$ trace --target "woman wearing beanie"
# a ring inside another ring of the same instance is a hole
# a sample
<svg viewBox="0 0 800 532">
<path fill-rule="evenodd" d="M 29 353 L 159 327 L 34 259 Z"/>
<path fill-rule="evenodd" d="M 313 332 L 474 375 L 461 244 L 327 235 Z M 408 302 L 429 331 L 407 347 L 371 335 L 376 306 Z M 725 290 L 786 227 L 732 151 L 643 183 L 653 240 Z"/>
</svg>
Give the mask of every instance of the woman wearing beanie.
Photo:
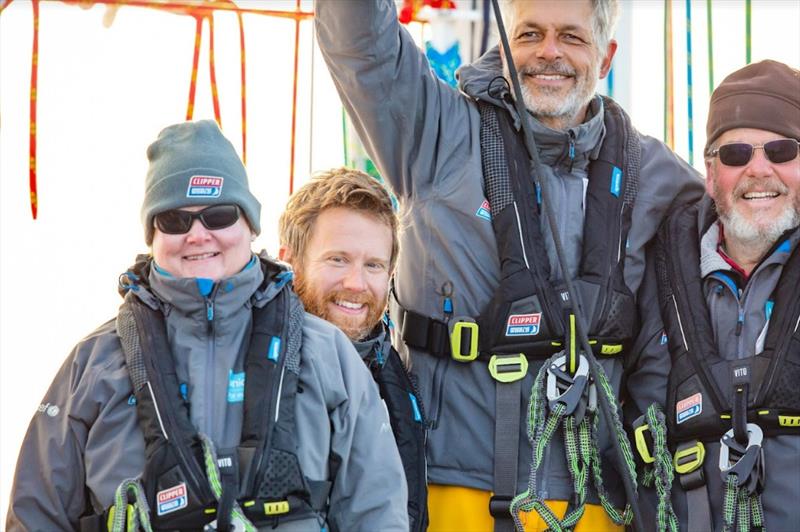
<svg viewBox="0 0 800 532">
<path fill-rule="evenodd" d="M 407 530 L 406 491 L 402 467 L 385 411 L 368 372 L 345 335 L 329 323 L 306 313 L 291 289 L 291 273 L 265 255 L 254 255 L 249 245 L 260 230 L 260 204 L 249 190 L 246 172 L 236 152 L 212 120 L 167 126 L 147 151 L 149 162 L 142 213 L 146 241 L 152 249 L 119 278 L 124 301 L 117 316 L 78 343 L 59 371 L 29 427 L 19 456 L 7 521 L 8 530 L 194 530 Z"/>
</svg>

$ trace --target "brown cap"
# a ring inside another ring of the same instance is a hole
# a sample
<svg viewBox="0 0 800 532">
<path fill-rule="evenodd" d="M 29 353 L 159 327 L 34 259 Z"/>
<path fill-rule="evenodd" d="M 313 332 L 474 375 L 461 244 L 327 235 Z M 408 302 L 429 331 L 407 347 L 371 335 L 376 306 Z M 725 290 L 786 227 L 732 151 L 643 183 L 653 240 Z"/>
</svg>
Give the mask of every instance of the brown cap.
<svg viewBox="0 0 800 532">
<path fill-rule="evenodd" d="M 708 114 L 706 151 L 719 136 L 728 130 L 736 128 L 750 128 L 771 131 L 800 141 L 800 71 L 770 59 L 746 66 L 727 76 L 714 91 L 711 97 Z"/>
</svg>

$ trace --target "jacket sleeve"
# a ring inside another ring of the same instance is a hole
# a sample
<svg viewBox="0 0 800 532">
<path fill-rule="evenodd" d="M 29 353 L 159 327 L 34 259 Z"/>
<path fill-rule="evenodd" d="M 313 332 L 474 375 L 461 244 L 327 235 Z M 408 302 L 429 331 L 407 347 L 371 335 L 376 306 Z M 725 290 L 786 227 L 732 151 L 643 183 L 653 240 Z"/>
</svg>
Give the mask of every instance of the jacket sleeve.
<svg viewBox="0 0 800 532">
<path fill-rule="evenodd" d="M 391 428 L 388 413 L 369 372 L 346 337 L 337 330 L 335 347 L 339 354 L 347 399 L 338 405 L 329 416 L 332 427 L 331 444 L 331 471 L 333 483 L 330 499 L 329 524 L 333 532 L 356 531 L 408 531 L 407 500 L 407 486 L 402 465 Z"/>
<path fill-rule="evenodd" d="M 113 343 L 118 349 L 118 343 L 112 334 L 84 341 L 76 347 L 61 367 L 31 421 L 20 450 L 14 481 L 12 486 L 6 528 L 10 531 L 28 530 L 32 531 L 77 530 L 79 519 L 92 504 L 88 497 L 86 459 L 87 447 L 103 448 L 104 442 L 118 433 L 118 427 L 106 425 L 103 420 L 114 403 L 112 390 L 96 382 L 110 368 L 93 364 L 98 361 L 98 352 L 104 352 L 99 358 L 107 361 Z M 95 430 L 99 425 L 108 430 Z M 106 493 L 109 502 L 114 496 Z M 122 365 L 118 357 L 115 365 Z"/>
<path fill-rule="evenodd" d="M 470 120 L 477 120 L 477 110 L 471 119 L 469 101 L 457 91 L 436 78 L 422 52 L 398 21 L 394 3 L 390 0 L 315 0 L 315 23 L 319 45 L 345 108 L 369 154 L 398 197 L 424 196 L 437 179 L 446 179 L 459 173 L 453 170 L 467 157 L 469 147 L 463 141 L 470 129 Z"/>
<path fill-rule="evenodd" d="M 636 198 L 632 215 L 632 222 L 625 265 L 625 282 L 634 293 L 638 290 L 645 271 L 645 247 L 652 239 L 668 213 L 677 206 L 691 203 L 699 199 L 704 194 L 704 181 L 698 172 L 660 141 L 648 136 L 641 136 L 641 164 L 639 182 L 639 190 Z"/>
<path fill-rule="evenodd" d="M 651 404 L 656 403 L 663 409 L 666 405 L 668 377 L 671 367 L 671 361 L 663 321 L 661 317 L 657 281 L 651 245 L 647 255 L 645 276 L 638 295 L 637 302 L 640 318 L 640 328 L 631 350 L 626 364 L 627 368 L 627 398 L 624 409 L 626 425 L 630 426 L 633 421 L 644 413 Z"/>
</svg>

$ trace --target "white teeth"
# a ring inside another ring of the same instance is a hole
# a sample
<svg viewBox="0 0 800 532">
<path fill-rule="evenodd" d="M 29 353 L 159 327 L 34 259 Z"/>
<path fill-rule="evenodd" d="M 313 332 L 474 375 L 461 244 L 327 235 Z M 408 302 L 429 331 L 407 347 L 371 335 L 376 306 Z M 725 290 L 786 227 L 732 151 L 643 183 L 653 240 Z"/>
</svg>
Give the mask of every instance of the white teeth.
<svg viewBox="0 0 800 532">
<path fill-rule="evenodd" d="M 743 199 L 753 199 L 770 198 L 777 197 L 779 194 L 776 192 L 750 192 L 743 194 Z"/>
<path fill-rule="evenodd" d="M 208 253 L 204 253 L 202 254 L 185 256 L 184 259 L 186 260 L 193 261 L 202 260 L 216 256 L 219 253 L 215 252 L 210 252 Z"/>
<path fill-rule="evenodd" d="M 354 310 L 358 310 L 362 308 L 363 307 L 363 303 L 355 303 L 347 301 L 336 301 L 336 304 L 345 308 L 346 308 Z"/>
<path fill-rule="evenodd" d="M 562 75 L 537 74 L 535 77 L 545 80 L 561 80 L 566 79 L 566 76 Z"/>
</svg>

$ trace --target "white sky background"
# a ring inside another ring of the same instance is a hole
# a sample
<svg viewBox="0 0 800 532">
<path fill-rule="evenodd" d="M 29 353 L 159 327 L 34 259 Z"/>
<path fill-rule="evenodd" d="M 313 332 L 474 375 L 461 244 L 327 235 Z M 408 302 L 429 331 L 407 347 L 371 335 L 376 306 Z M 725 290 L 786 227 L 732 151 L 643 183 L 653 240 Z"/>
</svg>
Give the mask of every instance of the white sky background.
<svg viewBox="0 0 800 532">
<path fill-rule="evenodd" d="M 16 458 L 27 424 L 54 375 L 75 342 L 114 315 L 121 301 L 116 292 L 117 278 L 145 248 L 139 215 L 146 164 L 145 149 L 162 127 L 185 119 L 195 26 L 192 18 L 143 8 L 121 8 L 110 30 L 102 26 L 103 7 L 86 10 L 54 2 L 42 3 L 39 42 L 38 155 L 39 219 L 31 220 L 28 198 L 28 98 L 33 17 L 28 0 L 15 0 L 0 16 L 0 293 L 0 519 L 3 524 Z M 277 250 L 277 220 L 288 195 L 294 21 L 246 14 L 248 137 L 248 170 L 252 189 L 262 203 L 262 234 L 255 247 Z M 618 34 L 621 47 L 616 64 L 616 94 L 641 130 L 661 139 L 663 130 L 663 3 L 659 0 L 623 0 L 624 13 Z M 318 52 L 312 60 L 311 21 L 301 23 L 295 187 L 311 172 L 343 164 L 341 106 Z M 753 0 L 753 61 L 772 57 L 796 67 L 800 62 L 800 0 Z M 216 71 L 222 110 L 223 130 L 241 153 L 238 26 L 232 13 L 215 16 Z M 743 0 L 714 1 L 714 54 L 716 82 L 745 63 Z M 708 97 L 705 1 L 694 1 L 693 10 L 695 164 L 699 167 Z M 673 6 L 676 151 L 687 157 L 686 120 L 685 3 L 677 0 Z M 208 27 L 204 31 L 194 118 L 213 118 L 207 65 Z M 239 0 L 238 4 L 292 10 L 294 1 Z M 417 38 L 427 30 L 411 29 Z"/>
</svg>

